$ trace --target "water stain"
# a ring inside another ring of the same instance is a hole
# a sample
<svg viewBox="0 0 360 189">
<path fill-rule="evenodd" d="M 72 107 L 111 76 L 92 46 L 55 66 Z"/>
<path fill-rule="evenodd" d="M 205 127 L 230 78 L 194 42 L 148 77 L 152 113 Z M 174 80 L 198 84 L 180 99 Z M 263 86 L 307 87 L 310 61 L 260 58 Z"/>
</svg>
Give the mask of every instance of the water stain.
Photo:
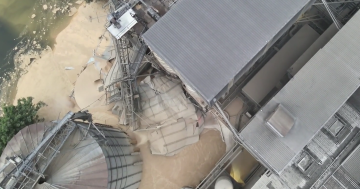
<svg viewBox="0 0 360 189">
<path fill-rule="evenodd" d="M 1 102 L 10 102 L 11 94 L 14 94 L 17 81 L 23 70 L 17 69 L 20 63 L 14 58 L 21 54 L 26 54 L 30 52 L 40 52 L 48 46 L 54 48 L 56 36 L 68 25 L 71 19 L 68 15 L 71 7 L 77 7 L 73 0 L 0 0 L 0 87 Z"/>
</svg>

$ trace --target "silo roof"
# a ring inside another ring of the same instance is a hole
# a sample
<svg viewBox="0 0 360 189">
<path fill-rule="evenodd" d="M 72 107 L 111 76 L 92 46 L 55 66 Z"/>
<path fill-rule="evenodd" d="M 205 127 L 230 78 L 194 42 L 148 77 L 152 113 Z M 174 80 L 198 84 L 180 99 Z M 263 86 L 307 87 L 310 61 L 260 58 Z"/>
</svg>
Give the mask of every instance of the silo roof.
<svg viewBox="0 0 360 189">
<path fill-rule="evenodd" d="M 313 0 L 240 0 L 235 1 L 203 0 L 180 0 L 171 9 L 142 36 L 149 47 L 164 61 L 179 74 L 180 78 L 188 85 L 193 88 L 209 103 L 232 81 L 234 77 L 239 77 L 246 72 L 249 68 L 275 40 L 279 38 L 284 30 L 288 29 L 297 18 L 301 12 L 308 4 L 313 2 Z"/>
<path fill-rule="evenodd" d="M 66 135 L 66 126 L 75 127 L 73 131 L 67 138 L 56 137 L 56 142 L 47 143 L 52 150 L 45 150 L 36 154 L 37 159 L 29 165 L 36 167 L 38 172 L 47 163 L 50 163 L 44 172 L 45 178 L 43 183 L 39 182 L 32 186 L 33 182 L 24 182 L 23 188 L 54 188 L 50 186 L 56 186 L 56 188 L 81 189 L 89 189 L 120 188 L 135 189 L 139 188 L 142 175 L 142 171 L 141 158 L 139 153 L 134 151 L 134 146 L 130 144 L 130 141 L 127 134 L 123 131 L 110 128 L 105 125 L 95 124 L 97 128 L 92 127 L 87 130 L 89 124 L 84 122 L 71 121 L 64 124 L 56 135 Z M 7 178 L 13 175 L 16 167 L 12 163 L 7 165 L 8 162 L 7 157 L 19 156 L 25 162 L 26 158 L 40 145 L 44 138 L 52 134 L 52 129 L 57 124 L 53 123 L 38 123 L 26 127 L 19 131 L 8 143 L 1 154 L 0 161 L 0 167 L 4 168 L 0 173 L 0 183 L 5 186 L 8 182 Z M 46 160 L 51 158 L 47 152 L 52 152 L 54 144 L 63 142 L 61 149 L 57 149 L 56 155 L 52 161 L 49 162 Z M 38 174 L 30 174 L 28 178 L 32 180 L 38 178 Z M 99 132 L 101 132 L 105 137 L 104 139 Z M 27 180 L 18 180 L 19 183 Z M 40 149 L 46 149 L 45 147 Z"/>
<path fill-rule="evenodd" d="M 301 70 L 256 114 L 250 122 L 240 134 L 245 146 L 259 159 L 274 171 L 280 174 L 284 168 L 291 163 L 294 157 L 303 149 L 322 127 L 339 109 L 345 102 L 358 88 L 360 84 L 360 55 L 358 52 L 360 48 L 360 37 L 359 33 L 360 13 L 357 13 L 321 50 L 317 52 Z M 295 118 L 295 124 L 285 137 L 279 137 L 264 125 L 267 117 L 278 104 L 284 106 Z"/>
</svg>

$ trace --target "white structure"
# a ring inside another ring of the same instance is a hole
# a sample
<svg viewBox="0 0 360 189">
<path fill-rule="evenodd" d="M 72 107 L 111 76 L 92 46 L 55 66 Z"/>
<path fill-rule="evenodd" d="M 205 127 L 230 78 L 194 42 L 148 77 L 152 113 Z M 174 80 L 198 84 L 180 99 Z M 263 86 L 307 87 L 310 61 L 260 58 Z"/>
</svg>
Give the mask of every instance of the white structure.
<svg viewBox="0 0 360 189">
<path fill-rule="evenodd" d="M 216 180 L 215 187 L 213 188 L 218 189 L 233 189 L 233 185 L 231 180 L 232 179 L 227 176 L 222 176 L 220 177 Z"/>
<path fill-rule="evenodd" d="M 128 4 L 125 4 L 125 5 L 116 10 L 116 11 L 108 16 L 108 21 L 112 24 L 106 29 L 117 39 L 119 39 L 134 26 L 137 22 L 138 21 L 134 18 L 135 12 L 130 8 Z"/>
</svg>

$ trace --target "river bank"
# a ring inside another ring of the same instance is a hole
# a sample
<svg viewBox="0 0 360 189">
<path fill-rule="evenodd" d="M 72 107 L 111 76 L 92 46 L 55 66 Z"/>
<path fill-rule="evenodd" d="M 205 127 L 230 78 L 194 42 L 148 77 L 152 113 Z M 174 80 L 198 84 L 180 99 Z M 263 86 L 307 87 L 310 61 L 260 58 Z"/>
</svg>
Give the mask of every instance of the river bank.
<svg viewBox="0 0 360 189">
<path fill-rule="evenodd" d="M 30 96 L 34 97 L 35 102 L 40 101 L 44 102 L 49 105 L 43 108 L 39 111 L 39 115 L 47 120 L 53 120 L 63 116 L 69 111 L 76 111 L 81 110 L 71 96 L 75 87 L 75 83 L 81 71 L 95 51 L 97 44 L 108 46 L 111 40 L 100 40 L 101 36 L 105 33 L 105 19 L 96 19 L 99 15 L 103 16 L 107 14 L 107 10 L 102 8 L 102 3 L 95 3 L 87 4 L 83 3 L 79 8 L 77 12 L 73 17 L 70 24 L 64 30 L 60 32 L 56 38 L 56 43 L 53 49 L 48 48 L 39 54 L 35 53 L 22 56 L 23 62 L 22 68 L 26 69 L 26 73 L 21 76 L 17 84 L 17 89 L 14 101 L 15 104 L 18 98 Z M 29 65 L 31 58 L 35 60 Z M 65 69 L 69 67 L 72 69 Z M 101 51 L 101 49 L 96 50 Z"/>
<path fill-rule="evenodd" d="M 68 25 L 72 18 L 69 14 L 83 2 L 83 0 L 29 0 L 25 1 L 17 0 L 0 0 L 0 39 L 1 43 L 0 48 L 0 104 L 11 104 L 15 97 L 16 91 L 16 85 L 19 78 L 23 73 L 21 57 L 25 54 L 29 55 L 31 54 L 35 55 L 43 51 L 47 46 L 54 47 L 56 36 Z"/>
</svg>

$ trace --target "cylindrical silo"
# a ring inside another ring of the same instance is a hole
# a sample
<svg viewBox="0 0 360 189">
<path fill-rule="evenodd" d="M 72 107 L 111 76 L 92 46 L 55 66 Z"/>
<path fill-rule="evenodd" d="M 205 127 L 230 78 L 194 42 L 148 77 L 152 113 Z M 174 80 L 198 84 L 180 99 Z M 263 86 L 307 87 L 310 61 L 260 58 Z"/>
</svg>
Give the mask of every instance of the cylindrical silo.
<svg viewBox="0 0 360 189">
<path fill-rule="evenodd" d="M 137 189 L 140 184 L 142 171 L 142 163 L 139 153 L 135 151 L 126 133 L 111 128 L 105 125 L 90 124 L 86 122 L 81 122 L 70 119 L 69 118 L 57 133 L 40 150 L 36 155 L 34 160 L 30 161 L 29 166 L 21 173 L 22 177 L 16 180 L 16 188 L 23 186 L 26 188 L 36 188 L 40 189 L 44 188 L 59 189 L 65 188 L 70 189 L 119 189 L 124 188 L 133 189 Z M 6 184 L 10 185 L 16 171 L 16 167 L 20 167 L 35 149 L 43 140 L 47 136 L 51 134 L 53 129 L 57 123 L 38 123 L 24 128 L 9 141 L 0 158 L 0 186 L 6 189 Z M 46 157 L 51 151 L 54 147 L 54 158 Z M 55 149 L 56 144 L 61 144 L 60 150 Z M 45 171 L 41 171 L 44 166 Z M 58 139 L 67 139 L 63 141 Z"/>
<path fill-rule="evenodd" d="M 228 176 L 221 176 L 216 180 L 215 187 L 213 188 L 218 189 L 233 189 L 233 184 L 230 177 Z"/>
</svg>

